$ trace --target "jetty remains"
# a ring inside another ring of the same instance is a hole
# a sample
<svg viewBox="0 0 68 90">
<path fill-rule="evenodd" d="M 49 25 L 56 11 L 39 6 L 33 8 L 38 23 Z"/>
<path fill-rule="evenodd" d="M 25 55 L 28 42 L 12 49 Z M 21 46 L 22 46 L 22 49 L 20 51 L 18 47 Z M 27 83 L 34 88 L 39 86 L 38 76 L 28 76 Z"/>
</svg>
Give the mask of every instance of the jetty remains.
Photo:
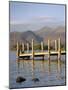
<svg viewBox="0 0 68 90">
<path fill-rule="evenodd" d="M 31 59 L 29 58 L 31 57 L 33 61 L 34 57 L 43 57 L 44 60 L 44 56 L 48 55 L 48 59 L 50 59 L 50 56 L 53 55 L 57 55 L 59 60 L 60 58 L 61 60 L 61 55 L 67 54 L 66 53 L 66 51 L 65 50 L 61 50 L 61 40 L 59 37 L 58 40 L 53 41 L 56 42 L 54 44 L 54 48 L 56 49 L 52 50 L 50 48 L 50 39 L 48 39 L 48 50 L 44 50 L 44 45 L 42 41 L 40 45 L 41 47 L 41 49 L 40 50 L 36 52 L 36 50 L 34 50 L 34 41 L 32 38 L 31 47 L 31 51 L 29 48 L 29 43 L 27 43 L 26 48 L 27 46 L 27 50 L 25 50 L 24 43 L 19 44 L 19 42 L 17 42 L 17 50 L 16 55 L 17 53 L 17 58 L 27 59 Z M 22 46 L 20 49 L 20 44 Z"/>
</svg>

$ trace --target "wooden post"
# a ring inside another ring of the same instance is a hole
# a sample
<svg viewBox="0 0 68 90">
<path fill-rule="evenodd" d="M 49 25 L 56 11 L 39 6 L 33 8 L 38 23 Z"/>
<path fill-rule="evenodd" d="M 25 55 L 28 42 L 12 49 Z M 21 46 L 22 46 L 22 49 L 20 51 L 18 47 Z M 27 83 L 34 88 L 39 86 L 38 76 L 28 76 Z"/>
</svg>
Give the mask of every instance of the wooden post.
<svg viewBox="0 0 68 90">
<path fill-rule="evenodd" d="M 49 68 L 48 72 L 49 76 L 50 74 L 50 40 L 48 40 L 48 61 L 49 59 L 48 65 L 48 70 Z"/>
<path fill-rule="evenodd" d="M 32 38 L 32 59 L 34 59 L 34 40 Z"/>
<path fill-rule="evenodd" d="M 50 61 L 50 40 L 48 40 L 48 58 Z"/>
<path fill-rule="evenodd" d="M 59 37 L 58 42 L 58 60 L 60 60 L 61 56 L 61 42 Z"/>
<path fill-rule="evenodd" d="M 43 52 L 43 42 L 41 42 L 41 52 Z M 42 60 L 44 60 L 44 54 L 42 57 Z"/>
<path fill-rule="evenodd" d="M 57 40 L 55 40 L 55 51 L 57 51 Z"/>
<path fill-rule="evenodd" d="M 27 54 L 29 51 L 29 43 L 27 43 Z"/>
<path fill-rule="evenodd" d="M 41 42 L 41 50 L 43 53 L 43 42 Z"/>
<path fill-rule="evenodd" d="M 17 57 L 19 57 L 19 42 L 17 42 Z"/>
<path fill-rule="evenodd" d="M 22 52 L 22 44 L 20 39 L 20 43 L 19 41 L 20 44 L 19 51 L 20 55 Z"/>
<path fill-rule="evenodd" d="M 34 79 L 34 40 L 32 38 L 32 79 Z"/>
<path fill-rule="evenodd" d="M 24 43 L 22 43 L 22 49 L 23 53 L 25 49 L 24 47 Z"/>
</svg>

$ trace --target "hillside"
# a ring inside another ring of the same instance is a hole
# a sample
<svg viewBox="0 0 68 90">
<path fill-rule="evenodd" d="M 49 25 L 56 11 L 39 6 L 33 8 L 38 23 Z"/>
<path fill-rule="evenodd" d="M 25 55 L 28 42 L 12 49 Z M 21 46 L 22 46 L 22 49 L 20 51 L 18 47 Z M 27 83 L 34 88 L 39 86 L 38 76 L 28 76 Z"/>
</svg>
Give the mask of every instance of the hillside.
<svg viewBox="0 0 68 90">
<path fill-rule="evenodd" d="M 16 42 L 19 41 L 20 43 L 20 41 L 26 44 L 27 43 L 31 43 L 31 40 L 34 39 L 35 43 L 39 43 L 44 40 L 42 39 L 44 38 L 42 38 L 34 33 L 35 32 L 29 31 L 25 31 L 27 32 L 10 32 L 10 46 L 13 47 L 11 46 L 16 45 Z"/>
<path fill-rule="evenodd" d="M 10 32 L 10 47 L 13 47 L 11 46 L 16 45 L 16 42 L 19 41 L 20 43 L 20 41 L 26 44 L 27 42 L 30 43 L 31 43 L 31 41 L 33 38 L 35 43 L 41 43 L 39 42 L 44 41 L 45 44 L 47 44 L 47 40 L 50 39 L 52 40 L 52 43 L 56 38 L 57 40 L 60 36 L 61 40 L 61 43 L 65 45 L 65 27 L 60 26 L 58 27 L 53 28 L 55 27 L 44 27 L 39 30 L 33 32 L 33 31 L 17 32 Z M 53 44 L 54 44 L 54 43 L 53 42 Z"/>
<path fill-rule="evenodd" d="M 52 27 L 44 27 L 37 31 L 35 33 L 41 37 L 42 37 L 44 42 L 47 43 L 47 39 L 51 38 L 49 39 L 53 40 L 58 39 L 60 36 L 62 43 L 65 43 L 65 27 L 61 26 L 56 27 L 54 28 L 55 27 L 50 28 Z"/>
</svg>

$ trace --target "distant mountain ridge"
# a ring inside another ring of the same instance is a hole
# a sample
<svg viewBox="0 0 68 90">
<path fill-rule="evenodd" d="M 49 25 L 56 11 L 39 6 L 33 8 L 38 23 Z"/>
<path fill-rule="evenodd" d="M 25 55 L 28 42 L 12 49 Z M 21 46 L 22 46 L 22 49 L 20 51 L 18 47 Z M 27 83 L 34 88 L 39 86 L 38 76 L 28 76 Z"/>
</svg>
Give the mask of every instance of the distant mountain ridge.
<svg viewBox="0 0 68 90">
<path fill-rule="evenodd" d="M 10 43 L 11 47 L 15 42 L 15 45 L 17 41 L 21 42 L 20 41 L 26 44 L 27 42 L 30 43 L 31 43 L 31 41 L 33 38 L 35 43 L 41 43 L 39 42 L 44 41 L 45 44 L 47 44 L 47 39 L 51 38 L 49 39 L 53 40 L 58 39 L 60 36 L 62 44 L 65 44 L 65 27 L 64 26 L 60 26 L 58 27 L 53 28 L 55 27 L 44 27 L 39 30 L 35 31 L 34 32 L 29 30 L 24 32 L 10 32 Z"/>
<path fill-rule="evenodd" d="M 33 38 L 35 43 L 39 43 L 44 40 L 42 39 L 44 38 L 42 38 L 34 33 L 35 32 L 29 31 L 25 31 L 27 32 L 10 32 L 10 44 L 11 46 L 15 44 L 16 44 L 17 41 L 22 42 L 26 44 L 27 43 L 31 43 L 31 41 Z"/>
<path fill-rule="evenodd" d="M 41 43 L 39 42 L 43 41 L 43 37 L 42 39 L 38 34 L 37 36 L 34 32 L 30 31 L 25 31 L 27 32 L 23 32 L 21 36 L 21 39 L 25 38 L 25 39 L 31 43 L 31 40 L 34 39 L 36 43 Z"/>
<path fill-rule="evenodd" d="M 46 44 L 47 39 L 51 38 L 49 39 L 53 40 L 58 39 L 60 37 L 62 41 L 62 43 L 65 43 L 65 27 L 63 26 L 59 26 L 57 27 L 52 27 L 54 28 L 48 27 L 44 27 L 37 31 L 35 33 L 43 38 L 43 40 Z"/>
</svg>

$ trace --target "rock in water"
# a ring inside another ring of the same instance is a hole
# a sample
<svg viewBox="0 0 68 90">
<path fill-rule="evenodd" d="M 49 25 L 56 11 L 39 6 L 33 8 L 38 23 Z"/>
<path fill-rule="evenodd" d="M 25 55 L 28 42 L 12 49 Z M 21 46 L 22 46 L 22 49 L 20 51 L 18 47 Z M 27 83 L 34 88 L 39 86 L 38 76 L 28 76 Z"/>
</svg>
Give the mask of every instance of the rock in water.
<svg viewBox="0 0 68 90">
<path fill-rule="evenodd" d="M 33 78 L 32 81 L 37 82 L 40 80 L 37 78 Z"/>
<path fill-rule="evenodd" d="M 20 76 L 16 78 L 16 82 L 18 83 L 22 83 L 22 82 L 26 81 L 26 79 Z"/>
</svg>

